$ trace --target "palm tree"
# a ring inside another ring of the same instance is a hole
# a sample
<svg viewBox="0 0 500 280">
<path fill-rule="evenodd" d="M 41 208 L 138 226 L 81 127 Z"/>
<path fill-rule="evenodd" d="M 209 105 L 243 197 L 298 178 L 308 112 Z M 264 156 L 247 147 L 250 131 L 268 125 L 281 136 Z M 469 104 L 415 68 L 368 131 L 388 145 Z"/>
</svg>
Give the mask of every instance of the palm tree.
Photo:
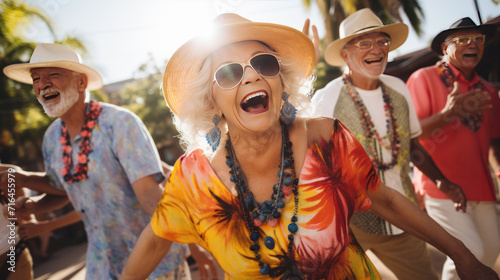
<svg viewBox="0 0 500 280">
<path fill-rule="evenodd" d="M 9 79 L 4 75 L 0 73 L 0 152 L 5 151 L 6 148 L 10 150 L 12 155 L 8 158 L 0 158 L 0 162 L 17 160 L 21 146 L 22 138 L 28 138 L 39 141 L 45 130 L 52 120 L 42 113 L 42 109 L 34 97 L 33 91 L 30 85 L 21 84 Z M 27 38 L 23 35 L 26 30 L 36 20 L 40 20 L 50 32 L 55 42 L 62 43 L 68 43 L 80 50 L 85 50 L 82 42 L 75 38 L 67 37 L 60 41 L 58 41 L 52 27 L 54 23 L 38 8 L 24 3 L 20 3 L 19 0 L 5 0 L 0 3 L 0 69 L 11 64 L 27 62 L 35 47 L 35 43 L 27 41 Z M 23 122 L 18 122 L 21 118 Z"/>
</svg>

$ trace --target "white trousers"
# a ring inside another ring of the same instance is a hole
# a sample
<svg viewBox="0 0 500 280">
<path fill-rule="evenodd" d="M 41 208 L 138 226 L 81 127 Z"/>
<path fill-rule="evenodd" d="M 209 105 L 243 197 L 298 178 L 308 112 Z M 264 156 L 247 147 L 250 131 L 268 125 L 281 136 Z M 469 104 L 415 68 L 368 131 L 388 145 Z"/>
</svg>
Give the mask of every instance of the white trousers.
<svg viewBox="0 0 500 280">
<path fill-rule="evenodd" d="M 438 199 L 425 196 L 425 203 L 428 215 L 432 218 L 453 236 L 462 241 L 465 245 L 476 257 L 476 258 L 489 267 L 493 267 L 500 252 L 500 232 L 499 219 L 496 207 L 496 202 L 468 202 L 466 213 L 455 211 L 454 204 L 450 199 Z M 448 256 L 442 270 L 442 280 L 459 280 L 453 262 Z"/>
</svg>

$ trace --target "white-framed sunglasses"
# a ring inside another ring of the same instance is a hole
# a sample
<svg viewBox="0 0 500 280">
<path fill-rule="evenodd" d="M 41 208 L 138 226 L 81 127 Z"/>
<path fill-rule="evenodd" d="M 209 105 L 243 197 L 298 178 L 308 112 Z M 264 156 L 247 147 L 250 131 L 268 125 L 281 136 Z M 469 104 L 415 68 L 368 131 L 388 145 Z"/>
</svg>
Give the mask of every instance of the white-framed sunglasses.
<svg viewBox="0 0 500 280">
<path fill-rule="evenodd" d="M 281 61 L 274 55 L 267 53 L 261 53 L 250 58 L 247 63 L 236 63 L 236 62 L 225 64 L 218 68 L 214 73 L 213 82 L 216 82 L 219 87 L 223 89 L 231 89 L 237 86 L 242 81 L 246 67 L 250 66 L 255 72 L 264 77 L 271 78 L 276 77 L 280 72 L 280 67 Z"/>
</svg>

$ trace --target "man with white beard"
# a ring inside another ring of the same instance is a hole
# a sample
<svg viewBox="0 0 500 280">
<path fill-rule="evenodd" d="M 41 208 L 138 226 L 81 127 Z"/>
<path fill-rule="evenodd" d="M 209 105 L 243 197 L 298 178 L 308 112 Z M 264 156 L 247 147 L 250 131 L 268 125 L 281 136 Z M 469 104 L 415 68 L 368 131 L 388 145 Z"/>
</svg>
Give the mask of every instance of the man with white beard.
<svg viewBox="0 0 500 280">
<path fill-rule="evenodd" d="M 51 193 L 38 200 L 24 197 L 16 201 L 16 214 L 22 216 L 32 212 L 41 213 L 58 209 L 71 201 L 75 211 L 50 221 L 30 223 L 20 226 L 19 233 L 22 238 L 28 239 L 83 219 L 88 241 L 86 268 L 86 279 L 117 279 L 140 233 L 148 223 L 162 194 L 160 183 L 165 179 L 158 153 L 149 132 L 139 118 L 131 112 L 113 105 L 94 101 L 86 102 L 86 91 L 101 88 L 103 79 L 95 70 L 81 63 L 79 55 L 68 46 L 55 44 L 37 44 L 29 63 L 15 64 L 4 68 L 5 75 L 16 81 L 32 84 L 38 100 L 48 115 L 57 118 L 45 132 L 42 147 L 46 172 L 28 172 L 16 167 L 16 183 L 39 192 Z M 187 254 L 187 245 L 175 244 L 156 270 L 150 276 L 151 280 L 166 274 L 173 279 L 191 279 L 190 273 L 185 258 Z M 7 178 L 0 173 L 0 183 Z"/>
</svg>

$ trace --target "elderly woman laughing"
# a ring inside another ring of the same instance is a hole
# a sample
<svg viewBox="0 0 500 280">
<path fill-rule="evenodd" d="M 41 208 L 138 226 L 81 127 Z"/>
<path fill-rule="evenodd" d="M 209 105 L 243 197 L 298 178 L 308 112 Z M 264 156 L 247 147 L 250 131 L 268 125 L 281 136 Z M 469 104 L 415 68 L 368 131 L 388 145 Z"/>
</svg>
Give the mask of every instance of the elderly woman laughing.
<svg viewBox="0 0 500 280">
<path fill-rule="evenodd" d="M 377 271 L 351 233 L 348 221 L 354 212 L 371 209 L 381 216 L 439 248 L 455 260 L 464 279 L 496 279 L 493 271 L 479 263 L 460 241 L 453 238 L 404 197 L 381 183 L 370 160 L 357 140 L 338 120 L 324 118 L 312 119 L 296 116 L 307 103 L 305 82 L 311 74 L 315 61 L 315 49 L 311 40 L 300 31 L 281 25 L 253 22 L 234 14 L 221 14 L 215 21 L 216 27 L 204 36 L 194 38 L 179 48 L 169 61 L 164 76 L 163 91 L 188 152 L 177 161 L 151 223 L 143 232 L 122 274 L 122 279 L 144 279 L 167 251 L 171 242 L 196 243 L 210 251 L 226 273 L 226 279 L 265 279 L 279 277 L 283 279 L 380 279 Z"/>
</svg>

